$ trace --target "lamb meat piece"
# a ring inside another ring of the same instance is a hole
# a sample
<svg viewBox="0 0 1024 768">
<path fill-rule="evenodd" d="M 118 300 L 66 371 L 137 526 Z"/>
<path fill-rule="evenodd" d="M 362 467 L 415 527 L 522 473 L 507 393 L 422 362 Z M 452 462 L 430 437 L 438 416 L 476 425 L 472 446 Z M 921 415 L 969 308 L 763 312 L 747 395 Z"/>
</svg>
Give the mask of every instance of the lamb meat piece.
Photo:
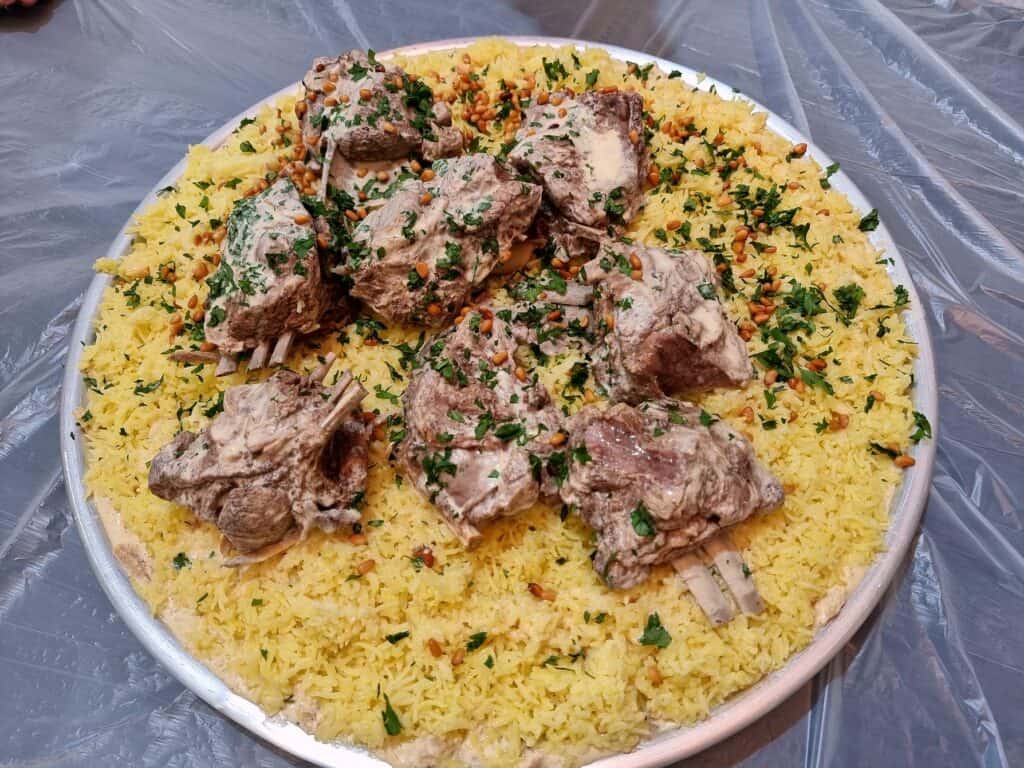
<svg viewBox="0 0 1024 768">
<path fill-rule="evenodd" d="M 756 458 L 748 440 L 690 403 L 667 400 L 646 402 L 636 407 L 621 403 L 604 410 L 589 405 L 576 414 L 568 425 L 570 451 L 589 455 L 589 461 L 575 461 L 561 490 L 562 501 L 576 508 L 584 520 L 597 533 L 597 552 L 593 564 L 610 587 L 628 588 L 643 582 L 654 565 L 672 562 L 730 526 L 780 505 L 783 499 L 782 485 Z"/>
<path fill-rule="evenodd" d="M 397 160 L 418 152 L 430 160 L 461 153 L 463 144 L 463 134 L 451 125 L 451 114 L 446 105 L 435 105 L 431 89 L 396 66 L 385 65 L 362 51 L 355 50 L 338 57 L 318 57 L 303 79 L 305 94 L 303 121 L 303 140 L 327 172 L 335 162 Z"/>
<path fill-rule="evenodd" d="M 210 289 L 205 316 L 205 339 L 216 344 L 221 354 L 229 355 L 258 347 L 262 358 L 282 338 L 284 348 L 277 356 L 282 363 L 292 338 L 297 334 L 309 333 L 319 328 L 321 318 L 332 303 L 332 291 L 324 279 L 314 231 L 308 214 L 293 183 L 287 179 L 280 179 L 263 192 L 237 201 L 227 223 L 227 235 L 222 244 L 220 266 L 207 280 Z"/>
<path fill-rule="evenodd" d="M 472 546 L 482 537 L 477 526 L 496 517 L 513 515 L 544 499 L 557 499 L 556 478 L 561 477 L 565 456 L 552 445 L 552 436 L 560 431 L 563 419 L 542 384 L 522 371 L 517 378 L 516 351 L 519 343 L 510 312 L 482 307 L 468 313 L 458 325 L 425 345 L 418 358 L 419 364 L 403 396 L 405 436 L 396 451 L 400 468 L 423 495 L 436 505 L 449 526 L 466 546 Z"/>
<path fill-rule="evenodd" d="M 332 388 L 320 385 L 333 358 L 308 377 L 282 369 L 263 383 L 233 386 L 224 393 L 224 410 L 201 433 L 181 432 L 152 459 L 148 486 L 156 496 L 190 507 L 200 519 L 216 524 L 235 549 L 245 554 L 277 553 L 273 546 L 295 532 L 294 541 L 315 527 L 328 531 L 359 520 L 359 512 L 352 508 L 366 488 L 370 426 L 364 423 L 357 409 L 366 391 L 346 372 Z"/>
<path fill-rule="evenodd" d="M 487 278 L 515 241 L 523 239 L 542 198 L 540 187 L 517 180 L 489 154 L 473 154 L 434 163 L 435 177 L 430 182 L 408 179 L 387 201 L 353 228 L 347 261 L 341 270 L 355 281 L 351 292 L 385 320 L 438 326 L 448 324 L 470 295 Z"/>
<path fill-rule="evenodd" d="M 544 251 L 554 258 L 558 258 L 564 261 L 579 264 L 593 258 L 606 237 L 605 231 L 575 223 L 563 217 L 551 207 L 550 202 L 544 198 L 539 212 L 535 220 L 532 233 L 536 239 L 542 242 Z"/>
<path fill-rule="evenodd" d="M 677 252 L 620 241 L 605 240 L 597 257 L 583 266 L 587 281 L 595 286 L 595 313 L 604 329 L 604 348 L 595 355 L 595 378 L 613 400 L 633 403 L 686 390 L 699 390 L 718 386 L 743 384 L 753 375 L 745 344 L 717 298 L 718 275 L 700 251 Z M 633 279 L 640 264 L 640 279 Z"/>
<path fill-rule="evenodd" d="M 452 127 L 452 113 L 447 103 L 443 101 L 435 101 L 431 109 L 434 129 L 424 137 L 420 152 L 426 160 L 432 162 L 439 159 L 453 157 L 462 153 L 464 144 L 464 137 L 461 131 L 457 128 Z"/>
<path fill-rule="evenodd" d="M 639 94 L 617 91 L 608 93 L 587 92 L 575 97 L 567 91 L 553 93 L 546 104 L 533 103 L 526 111 L 522 124 L 515 137 L 516 145 L 509 154 L 510 163 L 541 180 L 546 194 L 556 209 L 568 220 L 587 226 L 603 228 L 628 222 L 640 209 L 643 182 L 647 175 L 648 155 L 644 139 L 643 100 Z"/>
</svg>

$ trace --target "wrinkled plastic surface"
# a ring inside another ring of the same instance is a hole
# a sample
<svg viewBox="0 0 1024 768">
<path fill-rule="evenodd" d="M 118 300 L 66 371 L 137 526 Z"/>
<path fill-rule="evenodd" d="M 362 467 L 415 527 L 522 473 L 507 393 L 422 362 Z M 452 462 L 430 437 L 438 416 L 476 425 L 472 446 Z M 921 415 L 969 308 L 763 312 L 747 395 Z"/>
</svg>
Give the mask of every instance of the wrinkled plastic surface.
<svg viewBox="0 0 1024 768">
<path fill-rule="evenodd" d="M 646 51 L 713 75 L 757 99 L 801 129 L 835 159 L 879 208 L 920 290 L 936 345 L 942 434 L 933 488 L 916 550 L 869 622 L 815 681 L 764 719 L 685 766 L 1024 766 L 1024 206 L 1024 2 L 834 0 L 644 2 L 507 0 L 482 3 L 225 0 L 46 0 L 38 10 L 0 15 L 0 763 L 5 766 L 186 765 L 289 766 L 295 762 L 247 734 L 186 691 L 146 653 L 113 612 L 88 565 L 69 513 L 58 456 L 57 400 L 67 338 L 94 259 L 102 255 L 135 204 L 185 151 L 237 112 L 299 77 L 313 55 L 477 34 L 542 34 L 604 41 Z"/>
</svg>

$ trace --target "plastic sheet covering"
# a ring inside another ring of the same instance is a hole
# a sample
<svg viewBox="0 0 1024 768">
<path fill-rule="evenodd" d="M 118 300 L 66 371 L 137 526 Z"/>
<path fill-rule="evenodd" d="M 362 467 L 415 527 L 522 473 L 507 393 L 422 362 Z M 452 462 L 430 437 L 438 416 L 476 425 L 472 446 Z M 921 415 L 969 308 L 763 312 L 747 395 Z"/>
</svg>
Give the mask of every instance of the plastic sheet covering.
<svg viewBox="0 0 1024 768">
<path fill-rule="evenodd" d="M 58 457 L 57 399 L 68 334 L 92 267 L 139 199 L 185 150 L 237 112 L 300 76 L 312 57 L 359 47 L 385 48 L 428 39 L 493 33 L 571 36 L 641 49 L 706 72 L 746 92 L 801 128 L 838 161 L 880 210 L 915 278 L 936 344 L 942 410 L 938 465 L 922 531 L 901 575 L 866 626 L 823 673 L 776 712 L 691 762 L 703 766 L 1024 766 L 1024 203 L 1024 4 L 1019 0 L 901 0 L 883 5 L 875 0 L 700 0 L 645 2 L 519 0 L 403 2 L 224 0 L 44 0 L 32 11 L 0 15 L 0 765 L 287 766 L 290 759 L 252 738 L 186 691 L 142 649 L 113 611 L 90 570 L 70 517 Z"/>
</svg>

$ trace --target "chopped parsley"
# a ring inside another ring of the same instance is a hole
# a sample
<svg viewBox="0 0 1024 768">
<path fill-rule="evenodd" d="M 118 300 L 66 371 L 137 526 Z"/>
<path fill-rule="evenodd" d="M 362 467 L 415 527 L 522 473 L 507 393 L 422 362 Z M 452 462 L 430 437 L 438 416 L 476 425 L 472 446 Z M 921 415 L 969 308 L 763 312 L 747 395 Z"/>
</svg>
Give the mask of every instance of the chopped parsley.
<svg viewBox="0 0 1024 768">
<path fill-rule="evenodd" d="M 840 318 L 846 323 L 853 319 L 856 315 L 860 305 L 865 296 L 865 291 L 860 285 L 851 282 L 834 290 L 833 294 L 841 311 Z"/>
<path fill-rule="evenodd" d="M 578 463 L 582 465 L 591 462 L 592 458 L 585 445 L 582 445 L 572 450 L 572 458 Z"/>
<path fill-rule="evenodd" d="M 386 635 L 385 638 L 387 642 L 393 645 L 410 636 L 410 631 L 401 631 L 396 633 Z"/>
<path fill-rule="evenodd" d="M 577 390 L 582 390 L 582 389 L 589 377 L 589 368 L 586 362 L 575 362 L 572 366 L 569 373 L 569 386 Z"/>
<path fill-rule="evenodd" d="M 375 396 L 379 399 L 387 401 L 395 404 L 399 404 L 399 395 L 396 394 L 390 391 L 390 387 L 384 388 L 377 384 L 374 387 Z"/>
<path fill-rule="evenodd" d="M 630 518 L 633 527 L 638 536 L 645 537 L 651 537 L 655 536 L 657 531 L 653 520 L 648 509 L 641 500 L 631 513 Z"/>
<path fill-rule="evenodd" d="M 293 245 L 293 250 L 299 259 L 304 259 L 309 251 L 314 248 L 316 240 L 314 235 L 312 234 L 304 238 L 297 239 Z"/>
<path fill-rule="evenodd" d="M 545 57 L 542 60 L 544 70 L 549 84 L 565 79 L 569 74 L 564 65 L 557 59 L 550 61 Z"/>
<path fill-rule="evenodd" d="M 203 415 L 208 418 L 212 418 L 224 410 L 224 393 L 222 390 L 218 395 L 217 399 L 207 408 L 203 410 Z"/>
<path fill-rule="evenodd" d="M 175 570 L 180 570 L 191 565 L 191 560 L 184 552 L 180 552 L 172 559 L 172 564 Z"/>
<path fill-rule="evenodd" d="M 467 651 L 473 651 L 483 646 L 487 638 L 487 631 L 481 631 L 470 636 L 469 640 L 466 644 Z"/>
<path fill-rule="evenodd" d="M 829 189 L 831 186 L 829 179 L 833 175 L 840 169 L 840 163 L 831 163 L 825 170 L 825 174 L 819 181 L 820 185 L 822 189 Z"/>
<path fill-rule="evenodd" d="M 865 232 L 875 231 L 879 225 L 878 213 L 877 209 L 873 209 L 861 219 L 858 225 L 858 229 Z"/>
<path fill-rule="evenodd" d="M 638 640 L 641 645 L 650 645 L 664 649 L 670 644 L 672 639 L 670 633 L 662 626 L 660 618 L 656 612 L 648 616 L 647 623 L 644 632 Z"/>
<path fill-rule="evenodd" d="M 405 212 L 405 224 L 401 229 L 401 233 L 406 240 L 410 243 L 416 241 L 416 234 L 414 228 L 418 218 L 417 211 L 410 210 Z"/>
<path fill-rule="evenodd" d="M 824 376 L 819 373 L 806 368 L 799 368 L 799 375 L 805 385 L 822 389 L 830 395 L 834 395 L 834 389 Z"/>
<path fill-rule="evenodd" d="M 134 394 L 138 395 L 142 395 L 151 393 L 158 389 L 163 382 L 163 375 L 160 378 L 148 384 L 145 384 L 138 380 L 134 389 Z"/>
<path fill-rule="evenodd" d="M 914 424 L 916 428 L 909 438 L 914 442 L 917 443 L 924 439 L 932 439 L 932 428 L 926 416 L 920 412 L 914 411 L 913 414 Z"/>
<path fill-rule="evenodd" d="M 247 140 L 242 142 L 239 146 L 241 152 L 246 153 L 255 153 L 256 150 L 250 141 Z"/>
<path fill-rule="evenodd" d="M 613 222 L 622 223 L 625 210 L 625 206 L 622 201 L 625 195 L 624 189 L 620 186 L 613 189 L 609 192 L 604 205 L 604 209 L 608 216 Z"/>
<path fill-rule="evenodd" d="M 495 436 L 504 441 L 510 441 L 525 435 L 525 426 L 520 422 L 513 421 L 504 423 L 496 427 L 494 431 Z"/>
<path fill-rule="evenodd" d="M 474 433 L 475 439 L 482 440 L 486 434 L 494 425 L 494 421 L 493 416 L 489 413 L 484 413 L 479 418 Z"/>
<path fill-rule="evenodd" d="M 385 708 L 382 712 L 382 719 L 386 733 L 391 736 L 398 735 L 402 729 L 402 724 L 397 714 L 391 705 L 388 695 L 384 693 Z"/>
<path fill-rule="evenodd" d="M 442 452 L 424 455 L 421 464 L 425 474 L 426 486 L 435 485 L 442 488 L 446 486 L 441 477 L 445 474 L 455 476 L 458 468 L 451 460 L 452 448 L 447 448 Z"/>
</svg>

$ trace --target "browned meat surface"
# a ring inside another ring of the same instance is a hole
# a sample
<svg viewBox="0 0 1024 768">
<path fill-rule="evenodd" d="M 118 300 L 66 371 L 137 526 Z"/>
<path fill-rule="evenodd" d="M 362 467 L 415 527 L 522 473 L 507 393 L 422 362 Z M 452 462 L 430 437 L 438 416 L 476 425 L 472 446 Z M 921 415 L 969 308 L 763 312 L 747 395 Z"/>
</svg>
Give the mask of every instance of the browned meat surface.
<svg viewBox="0 0 1024 768">
<path fill-rule="evenodd" d="M 691 404 L 666 400 L 634 406 L 619 403 L 604 411 L 590 405 L 579 412 L 569 423 L 570 448 L 575 457 L 567 480 L 561 487 L 563 502 L 574 506 L 598 535 L 594 566 L 611 587 L 628 588 L 645 580 L 652 566 L 673 561 L 725 528 L 756 514 L 777 507 L 784 497 L 780 483 L 755 457 L 751 445 L 745 438 Z"/>
<path fill-rule="evenodd" d="M 594 352 L 594 375 L 611 399 L 634 403 L 682 391 L 741 384 L 753 375 L 745 345 L 717 298 L 718 276 L 701 251 L 674 252 L 618 241 L 604 240 L 598 255 L 583 267 L 587 281 L 595 286 L 595 314 L 604 330 L 604 348 Z"/>
<path fill-rule="evenodd" d="M 208 280 L 210 291 L 205 316 L 206 340 L 214 342 L 222 353 L 232 354 L 271 343 L 286 332 L 307 333 L 316 330 L 330 300 L 329 289 L 325 284 L 311 220 L 292 182 L 282 178 L 260 194 L 238 200 L 227 222 L 227 235 L 222 244 L 220 266 Z"/>
<path fill-rule="evenodd" d="M 316 58 L 303 80 L 306 92 L 303 120 L 303 140 L 328 169 L 337 157 L 340 162 L 353 161 L 396 160 L 418 152 L 430 160 L 456 154 L 462 151 L 463 137 L 459 130 L 451 126 L 451 114 L 446 105 L 435 105 L 431 89 L 396 66 L 384 65 L 359 50 L 341 56 Z"/>
<path fill-rule="evenodd" d="M 376 209 L 353 229 L 347 261 L 342 270 L 353 278 L 352 295 L 364 301 L 368 307 L 386 320 L 439 326 L 449 323 L 472 291 L 484 281 L 517 239 L 521 241 L 540 203 L 540 187 L 517 180 L 489 154 L 473 154 L 435 163 L 435 177 L 427 183 L 419 179 L 409 179 L 380 207 Z"/>
<path fill-rule="evenodd" d="M 225 393 L 222 412 L 199 434 L 183 431 L 159 451 L 151 463 L 148 486 L 155 495 L 190 507 L 200 519 L 215 523 L 238 551 L 251 554 L 276 543 L 293 530 L 303 535 L 314 526 L 331 532 L 339 525 L 358 521 L 359 513 L 352 508 L 366 488 L 369 429 L 363 422 L 357 409 L 366 392 L 346 373 L 331 389 L 321 386 L 326 366 L 307 378 L 283 369 L 263 383 L 234 386 Z"/>
<path fill-rule="evenodd" d="M 509 310 L 495 312 L 485 307 L 469 312 L 459 325 L 427 344 L 419 356 L 419 365 L 403 397 L 406 435 L 398 447 L 398 462 L 404 473 L 437 508 L 461 541 L 469 547 L 481 538 L 477 526 L 493 518 L 516 514 L 543 498 L 554 498 L 565 455 L 557 452 L 551 438 L 560 430 L 562 419 L 542 384 L 520 367 L 516 360 L 517 338 Z"/>
<path fill-rule="evenodd" d="M 643 103 L 640 94 L 617 91 L 610 93 L 587 92 L 575 97 L 566 92 L 553 93 L 546 104 L 535 103 L 526 110 L 521 127 L 515 137 L 517 144 L 509 154 L 509 162 L 541 180 L 546 194 L 554 206 L 565 218 L 582 225 L 602 228 L 627 222 L 639 211 L 648 162 L 642 117 Z"/>
</svg>

